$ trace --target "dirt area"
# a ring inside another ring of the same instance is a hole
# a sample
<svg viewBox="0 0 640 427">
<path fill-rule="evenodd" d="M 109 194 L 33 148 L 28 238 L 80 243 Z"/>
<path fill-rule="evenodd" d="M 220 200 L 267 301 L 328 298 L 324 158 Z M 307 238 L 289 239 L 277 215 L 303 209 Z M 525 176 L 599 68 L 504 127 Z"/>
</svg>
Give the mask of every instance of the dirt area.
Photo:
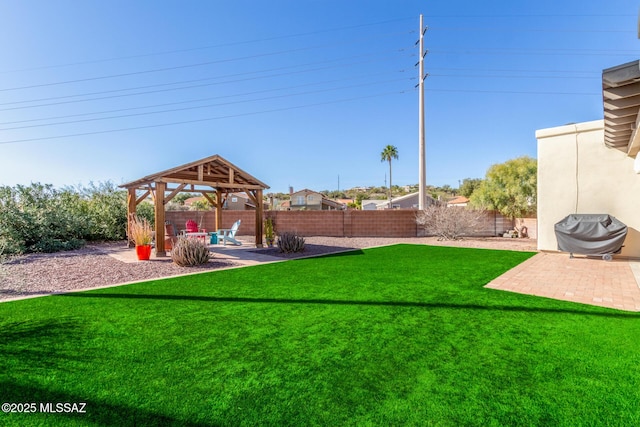
<svg viewBox="0 0 640 427">
<path fill-rule="evenodd" d="M 218 269 L 242 265 L 242 261 L 235 261 L 214 256 L 210 262 L 203 266 L 185 268 L 173 264 L 170 258 L 158 259 L 142 262 L 126 263 L 109 256 L 108 252 L 115 246 L 124 246 L 124 242 L 109 242 L 89 245 L 79 250 L 49 254 L 33 254 L 17 257 L 0 264 L 0 301 L 31 296 L 113 285 L 123 283 Z M 297 258 L 341 251 L 401 243 L 405 243 L 529 251 L 536 251 L 536 241 L 527 239 L 484 238 L 455 241 L 439 241 L 435 238 L 347 238 L 307 237 L 305 251 L 299 254 L 280 254 L 277 248 L 252 249 L 248 245 L 238 250 L 279 258 Z"/>
</svg>

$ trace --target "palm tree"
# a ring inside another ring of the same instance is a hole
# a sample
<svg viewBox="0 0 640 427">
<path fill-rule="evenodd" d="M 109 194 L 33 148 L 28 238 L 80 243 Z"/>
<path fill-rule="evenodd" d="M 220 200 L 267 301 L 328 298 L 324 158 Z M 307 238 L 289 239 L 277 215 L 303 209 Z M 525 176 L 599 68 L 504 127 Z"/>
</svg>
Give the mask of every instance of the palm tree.
<svg viewBox="0 0 640 427">
<path fill-rule="evenodd" d="M 388 196 L 389 200 L 389 206 L 391 209 L 392 189 L 392 159 L 398 159 L 398 148 L 392 145 L 387 145 L 381 153 L 381 162 L 388 161 L 389 165 L 389 192 Z"/>
</svg>

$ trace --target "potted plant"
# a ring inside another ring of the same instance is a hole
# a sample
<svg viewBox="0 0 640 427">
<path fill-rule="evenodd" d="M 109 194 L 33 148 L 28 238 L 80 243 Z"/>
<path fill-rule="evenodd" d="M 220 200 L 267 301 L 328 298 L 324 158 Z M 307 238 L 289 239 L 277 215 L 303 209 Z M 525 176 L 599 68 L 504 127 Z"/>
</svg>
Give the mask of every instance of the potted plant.
<svg viewBox="0 0 640 427">
<path fill-rule="evenodd" d="M 129 230 L 129 239 L 134 242 L 136 249 L 136 253 L 139 260 L 149 260 L 151 252 L 151 245 L 153 237 L 153 230 L 148 220 L 144 218 L 141 218 L 136 215 L 132 215 Z"/>
<path fill-rule="evenodd" d="M 272 247 L 274 246 L 275 238 L 274 223 L 272 218 L 267 218 L 265 221 L 265 237 L 266 243 L 268 247 Z"/>
</svg>

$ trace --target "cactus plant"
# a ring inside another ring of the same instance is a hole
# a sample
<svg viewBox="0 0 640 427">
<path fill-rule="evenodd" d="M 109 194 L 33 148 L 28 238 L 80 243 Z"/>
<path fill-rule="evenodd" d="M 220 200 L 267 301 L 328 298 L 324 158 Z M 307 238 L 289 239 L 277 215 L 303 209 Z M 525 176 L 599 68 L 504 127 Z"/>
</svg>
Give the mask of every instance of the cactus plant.
<svg viewBox="0 0 640 427">
<path fill-rule="evenodd" d="M 287 253 L 293 253 L 302 252 L 305 247 L 305 241 L 303 237 L 290 233 L 285 233 L 278 236 L 278 240 L 277 244 L 280 252 Z"/>
<path fill-rule="evenodd" d="M 199 239 L 180 237 L 171 250 L 171 257 L 174 263 L 180 266 L 195 266 L 207 263 L 211 257 L 211 253 L 206 243 Z"/>
</svg>

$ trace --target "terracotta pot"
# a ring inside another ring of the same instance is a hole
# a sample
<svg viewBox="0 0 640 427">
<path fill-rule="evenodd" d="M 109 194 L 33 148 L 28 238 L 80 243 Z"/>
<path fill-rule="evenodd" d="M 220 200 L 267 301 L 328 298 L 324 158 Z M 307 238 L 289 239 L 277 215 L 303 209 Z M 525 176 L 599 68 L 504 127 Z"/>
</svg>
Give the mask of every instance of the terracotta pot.
<svg viewBox="0 0 640 427">
<path fill-rule="evenodd" d="M 149 260 L 150 258 L 152 246 L 150 245 L 145 245 L 141 246 L 136 246 L 136 252 L 138 260 Z"/>
</svg>

